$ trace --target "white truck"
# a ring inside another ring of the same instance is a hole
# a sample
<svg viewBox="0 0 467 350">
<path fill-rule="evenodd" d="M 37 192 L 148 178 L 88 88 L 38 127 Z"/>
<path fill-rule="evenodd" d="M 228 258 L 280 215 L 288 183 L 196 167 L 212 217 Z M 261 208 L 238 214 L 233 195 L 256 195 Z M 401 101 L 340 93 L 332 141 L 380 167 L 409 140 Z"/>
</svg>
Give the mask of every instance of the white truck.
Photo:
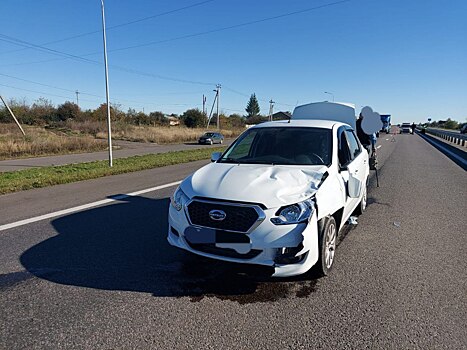
<svg viewBox="0 0 467 350">
<path fill-rule="evenodd" d="M 172 245 L 203 256 L 233 262 L 273 266 L 273 276 L 280 277 L 292 276 L 304 273 L 314 266 L 319 274 L 327 275 L 333 266 L 338 233 L 354 211 L 361 213 L 365 210 L 367 199 L 367 186 L 369 173 L 368 154 L 359 142 L 354 131 L 355 125 L 355 110 L 352 105 L 339 103 L 319 102 L 296 107 L 291 120 L 262 123 L 248 129 L 223 153 L 213 153 L 210 163 L 185 179 L 174 192 L 169 210 L 168 242 Z"/>
</svg>

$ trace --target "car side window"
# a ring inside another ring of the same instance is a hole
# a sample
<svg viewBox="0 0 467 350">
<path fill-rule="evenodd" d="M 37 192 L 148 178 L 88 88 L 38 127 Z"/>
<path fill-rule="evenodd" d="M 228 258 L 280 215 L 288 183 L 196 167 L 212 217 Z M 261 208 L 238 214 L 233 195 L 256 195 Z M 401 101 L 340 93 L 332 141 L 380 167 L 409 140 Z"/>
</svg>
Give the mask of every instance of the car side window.
<svg viewBox="0 0 467 350">
<path fill-rule="evenodd" d="M 347 129 L 345 132 L 348 143 L 349 148 L 351 157 L 353 159 L 355 158 L 360 154 L 361 150 L 360 146 L 355 135 L 353 131 Z"/>
<path fill-rule="evenodd" d="M 348 164 L 352 159 L 346 136 L 346 134 L 343 129 L 339 134 L 338 139 L 338 154 L 339 162 L 341 166 Z"/>
<path fill-rule="evenodd" d="M 235 159 L 239 159 L 243 157 L 245 157 L 249 155 L 252 147 L 253 142 L 257 133 L 257 132 L 252 130 L 247 133 L 243 138 L 238 141 L 238 143 L 237 147 L 233 148 L 227 155 L 227 157 L 231 157 Z"/>
</svg>

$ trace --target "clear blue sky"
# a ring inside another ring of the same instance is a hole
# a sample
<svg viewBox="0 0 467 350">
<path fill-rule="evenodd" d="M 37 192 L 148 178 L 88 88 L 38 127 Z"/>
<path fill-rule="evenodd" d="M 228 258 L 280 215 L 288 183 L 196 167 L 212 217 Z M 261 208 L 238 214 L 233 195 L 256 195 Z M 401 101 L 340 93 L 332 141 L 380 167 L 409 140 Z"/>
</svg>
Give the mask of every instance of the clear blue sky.
<svg viewBox="0 0 467 350">
<path fill-rule="evenodd" d="M 203 93 L 207 95 L 209 106 L 213 101 L 215 83 L 222 84 L 220 107 L 226 113 L 243 112 L 249 95 L 254 92 L 260 100 L 261 112 L 267 114 L 269 98 L 277 101 L 275 110 L 293 110 L 294 105 L 332 99 L 324 91 L 333 92 L 336 101 L 356 103 L 358 109 L 369 104 L 377 112 L 392 114 L 395 122 L 450 118 L 463 122 L 467 121 L 467 0 L 351 0 L 291 15 L 224 30 L 216 30 L 330 4 L 336 0 L 256 0 L 158 0 L 105 0 L 106 10 L 111 101 L 121 104 L 123 111 L 130 107 L 147 112 L 158 110 L 168 113 L 181 113 L 188 108 L 201 107 Z M 2 16 L 0 31 L 0 92 L 8 98 L 25 98 L 30 103 L 42 96 L 57 104 L 76 99 L 73 91 L 79 90 L 81 108 L 94 108 L 105 101 L 104 71 L 101 64 L 56 55 L 57 51 L 103 63 L 100 0 L 1 0 L 0 5 Z M 54 50 L 22 49 L 18 41 L 23 45 L 34 44 Z M 46 43 L 94 31 L 99 32 L 51 44 Z M 144 20 L 138 20 L 185 7 L 189 8 Z M 64 90 L 15 79 L 19 78 L 60 88 Z M 118 49 L 151 43 L 153 44 L 123 50 Z M 133 21 L 138 21 L 132 24 L 110 28 Z M 205 32 L 212 33 L 189 36 Z"/>
</svg>

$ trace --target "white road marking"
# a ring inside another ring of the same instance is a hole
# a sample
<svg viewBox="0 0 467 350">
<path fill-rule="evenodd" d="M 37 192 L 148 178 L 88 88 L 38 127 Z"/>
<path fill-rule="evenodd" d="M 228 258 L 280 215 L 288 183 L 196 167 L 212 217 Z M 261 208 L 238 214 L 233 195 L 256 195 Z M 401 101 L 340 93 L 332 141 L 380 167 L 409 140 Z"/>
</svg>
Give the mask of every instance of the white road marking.
<svg viewBox="0 0 467 350">
<path fill-rule="evenodd" d="M 423 135 L 419 133 L 417 134 L 433 145 L 438 147 L 442 149 L 445 152 L 460 162 L 465 166 L 467 166 L 467 161 L 463 158 L 451 151 L 442 145 L 442 141 L 437 142 L 430 139 Z"/>
<path fill-rule="evenodd" d="M 135 196 L 179 185 L 182 182 L 180 181 L 170 183 L 145 189 L 131 193 L 127 194 L 122 194 L 115 197 L 97 201 L 82 205 L 46 214 L 27 219 L 22 220 L 8 224 L 0 225 L 0 231 L 3 231 L 12 228 L 25 225 L 39 221 L 77 212 L 80 211 L 91 208 L 117 201 L 130 197 Z"/>
<path fill-rule="evenodd" d="M 381 148 L 383 146 L 380 145 L 376 147 L 378 148 L 377 149 Z"/>
</svg>

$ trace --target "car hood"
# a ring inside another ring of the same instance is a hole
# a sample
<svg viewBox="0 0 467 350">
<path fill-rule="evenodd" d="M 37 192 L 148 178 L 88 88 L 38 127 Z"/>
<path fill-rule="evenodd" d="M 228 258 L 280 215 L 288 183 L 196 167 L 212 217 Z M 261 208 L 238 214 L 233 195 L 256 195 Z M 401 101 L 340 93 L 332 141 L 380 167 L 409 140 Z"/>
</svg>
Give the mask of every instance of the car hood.
<svg viewBox="0 0 467 350">
<path fill-rule="evenodd" d="M 316 192 L 324 174 L 327 170 L 327 166 L 300 166 L 280 165 L 234 164 L 212 163 L 200 169 L 183 181 L 181 188 L 191 198 L 196 196 L 210 198 L 262 204 L 269 208 L 277 207 L 302 201 L 310 197 Z"/>
</svg>

